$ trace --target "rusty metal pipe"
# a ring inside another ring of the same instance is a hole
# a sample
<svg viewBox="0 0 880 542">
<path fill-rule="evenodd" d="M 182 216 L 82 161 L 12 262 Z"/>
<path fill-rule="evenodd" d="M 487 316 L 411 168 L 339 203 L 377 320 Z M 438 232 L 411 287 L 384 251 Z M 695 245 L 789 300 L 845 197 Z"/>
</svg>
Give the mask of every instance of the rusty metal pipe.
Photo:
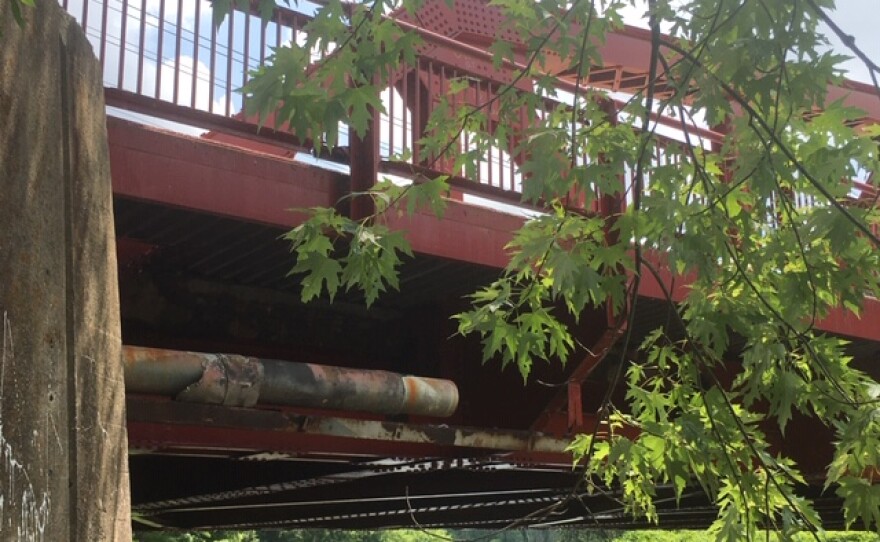
<svg viewBox="0 0 880 542">
<path fill-rule="evenodd" d="M 125 388 L 132 392 L 174 396 L 177 400 L 237 406 L 252 406 L 257 403 L 367 412 L 383 414 L 407 414 L 438 417 L 448 417 L 454 413 L 458 402 L 458 390 L 454 383 L 448 380 L 402 375 L 386 371 L 356 369 L 219 354 L 210 354 L 124 346 Z"/>
</svg>

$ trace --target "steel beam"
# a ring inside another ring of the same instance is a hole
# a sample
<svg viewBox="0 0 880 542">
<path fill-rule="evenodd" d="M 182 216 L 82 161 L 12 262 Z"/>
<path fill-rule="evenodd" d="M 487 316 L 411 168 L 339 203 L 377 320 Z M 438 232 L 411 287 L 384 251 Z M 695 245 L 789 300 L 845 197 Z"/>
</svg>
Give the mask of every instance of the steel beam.
<svg viewBox="0 0 880 542">
<path fill-rule="evenodd" d="M 880 319 L 880 300 L 872 297 L 864 297 L 861 314 L 857 315 L 851 311 L 842 307 L 832 308 L 826 317 L 818 320 L 815 326 L 817 330 L 853 338 L 880 341 L 880 328 L 877 324 Z M 665 300 L 667 291 L 671 294 L 672 300 L 677 303 L 685 300 L 690 291 L 689 287 L 695 278 L 692 274 L 683 276 L 675 274 L 669 267 L 663 254 L 652 251 L 643 251 L 643 257 L 657 269 L 660 280 L 651 273 L 642 270 L 642 276 L 639 286 L 639 295 L 648 298 Z"/>
<path fill-rule="evenodd" d="M 559 411 L 565 406 L 567 400 L 568 408 L 568 429 L 580 429 L 584 427 L 584 420 L 581 397 L 581 385 L 605 357 L 623 333 L 621 328 L 606 330 L 583 359 L 574 369 L 568 378 L 568 385 L 557 392 L 540 416 L 532 425 L 532 430 L 547 430 L 553 414 Z"/>
<path fill-rule="evenodd" d="M 373 187 L 378 179 L 380 156 L 379 148 L 380 144 L 379 116 L 377 111 L 372 107 L 368 107 L 369 115 L 364 135 L 357 134 L 353 128 L 350 134 L 350 216 L 357 221 L 372 216 L 375 212 L 375 206 L 371 196 L 367 194 Z"/>
<path fill-rule="evenodd" d="M 110 117 L 107 125 L 114 195 L 287 228 L 298 223 L 299 218 L 289 208 L 333 207 L 344 192 L 347 179 L 341 174 L 200 138 L 186 136 Z"/>
<path fill-rule="evenodd" d="M 188 403 L 131 396 L 127 398 L 130 446 L 134 449 L 219 449 L 258 452 L 274 451 L 301 454 L 335 454 L 339 456 L 384 457 L 448 457 L 478 450 L 539 457 L 543 464 L 571 465 L 571 456 L 565 450 L 570 441 L 538 432 L 425 424 L 415 424 L 303 414 L 256 409 L 229 408 L 224 406 Z"/>
</svg>

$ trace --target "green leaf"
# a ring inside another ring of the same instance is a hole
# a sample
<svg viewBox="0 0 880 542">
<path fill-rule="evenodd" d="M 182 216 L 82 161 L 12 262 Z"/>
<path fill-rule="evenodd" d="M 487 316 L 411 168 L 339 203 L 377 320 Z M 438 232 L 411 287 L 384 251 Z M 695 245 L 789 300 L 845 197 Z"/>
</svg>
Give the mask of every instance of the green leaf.
<svg viewBox="0 0 880 542">
<path fill-rule="evenodd" d="M 306 275 L 301 279 L 302 291 L 301 296 L 304 303 L 321 295 L 325 288 L 331 300 L 334 298 L 341 281 L 342 266 L 334 259 L 326 256 L 322 256 L 317 252 L 309 252 L 298 258 L 297 262 L 289 274 L 297 274 L 302 273 Z"/>
<path fill-rule="evenodd" d="M 272 19 L 276 8 L 276 4 L 275 0 L 259 0 L 259 5 L 258 9 L 260 14 L 261 19 L 264 24 Z M 289 0 L 285 0 L 285 3 L 289 4 Z"/>
<path fill-rule="evenodd" d="M 867 531 L 873 527 L 880 529 L 880 485 L 872 483 L 866 479 L 847 475 L 840 480 L 837 492 L 844 500 L 843 509 L 847 528 L 851 527 L 858 519 L 862 519 L 862 524 Z"/>
<path fill-rule="evenodd" d="M 371 86 L 353 87 L 344 92 L 340 96 L 340 101 L 347 112 L 351 128 L 359 137 L 364 137 L 371 119 L 373 115 L 384 111 L 384 107 L 379 96 L 378 88 Z"/>
<path fill-rule="evenodd" d="M 215 30 L 219 28 L 223 23 L 227 15 L 230 14 L 233 8 L 233 0 L 211 0 L 212 10 L 212 17 Z"/>
<path fill-rule="evenodd" d="M 412 185 L 409 189 L 406 195 L 406 204 L 407 214 L 411 216 L 420 208 L 428 208 L 437 218 L 442 218 L 446 207 L 446 202 L 445 195 L 449 192 L 448 176 L 440 176 L 424 182 L 420 182 Z"/>
</svg>

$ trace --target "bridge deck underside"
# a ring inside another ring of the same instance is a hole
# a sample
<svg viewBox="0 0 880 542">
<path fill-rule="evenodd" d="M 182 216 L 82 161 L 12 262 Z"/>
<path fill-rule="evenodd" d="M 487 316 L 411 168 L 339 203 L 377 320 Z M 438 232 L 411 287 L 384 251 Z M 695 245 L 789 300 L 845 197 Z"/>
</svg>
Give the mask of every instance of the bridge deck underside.
<svg viewBox="0 0 880 542">
<path fill-rule="evenodd" d="M 319 528 L 460 527 L 496 529 L 511 525 L 642 528 L 649 525 L 632 521 L 622 508 L 617 492 L 587 494 L 578 484 L 578 475 L 562 470 L 555 471 L 497 461 L 461 468 L 452 459 L 418 462 L 395 462 L 393 467 L 377 468 L 366 462 L 320 462 L 255 455 L 226 458 L 156 455 L 131 457 L 134 505 L 139 518 L 167 527 L 189 529 L 204 527 L 251 528 Z M 688 489 L 678 502 L 669 487 L 657 487 L 659 519 L 664 528 L 705 528 L 717 514 L 698 487 Z M 828 528 L 841 528 L 840 502 L 830 493 L 824 497 L 810 489 Z M 154 480 L 169 473 L 195 491 L 185 496 L 163 493 Z"/>
</svg>

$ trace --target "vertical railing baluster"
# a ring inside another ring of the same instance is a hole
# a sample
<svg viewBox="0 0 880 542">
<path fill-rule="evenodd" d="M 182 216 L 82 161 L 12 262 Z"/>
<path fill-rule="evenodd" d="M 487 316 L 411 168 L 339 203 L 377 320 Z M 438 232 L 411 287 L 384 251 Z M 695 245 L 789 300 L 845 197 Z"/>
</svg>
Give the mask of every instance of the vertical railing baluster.
<svg viewBox="0 0 880 542">
<path fill-rule="evenodd" d="M 442 70 L 442 66 L 438 66 L 434 61 L 430 61 L 431 71 L 431 84 L 432 84 L 430 92 L 430 115 L 433 116 L 433 112 L 439 104 L 442 94 L 443 85 Z M 429 157 L 432 165 L 437 165 L 442 158 L 434 151 Z"/>
<path fill-rule="evenodd" d="M 109 0 L 103 0 L 102 5 L 101 26 L 99 38 L 100 45 L 99 48 L 99 64 L 104 71 L 106 71 L 105 61 L 106 53 L 107 31 L 107 22 L 108 16 Z"/>
<path fill-rule="evenodd" d="M 419 125 L 419 133 L 413 132 L 413 146 L 416 150 L 416 158 L 414 158 L 415 163 L 420 165 L 424 162 L 429 162 L 434 160 L 434 155 L 425 156 L 421 156 L 421 145 L 418 144 L 418 140 L 428 135 L 421 131 L 423 125 L 427 129 L 429 119 L 431 118 L 431 113 L 434 109 L 434 62 L 429 60 L 425 64 L 428 77 L 428 89 L 425 93 L 425 109 L 422 111 L 425 121 Z M 419 59 L 416 65 L 421 66 L 423 61 Z"/>
<path fill-rule="evenodd" d="M 199 75 L 200 23 L 200 16 L 201 18 L 200 8 L 201 0 L 195 0 L 195 17 L 194 26 L 193 49 L 193 70 L 190 103 L 191 101 L 191 108 L 196 109 L 197 101 L 197 92 L 199 79 Z"/>
<path fill-rule="evenodd" d="M 225 87 L 225 114 L 227 117 L 231 116 L 232 82 L 232 66 L 233 60 L 235 12 L 233 10 L 228 16 L 227 57 L 227 65 Z"/>
<path fill-rule="evenodd" d="M 395 115 L 395 102 L 394 81 L 392 81 L 387 90 L 389 103 L 387 116 L 388 120 L 389 138 L 389 156 L 395 154 L 394 148 L 395 140 L 394 133 L 396 128 Z"/>
<path fill-rule="evenodd" d="M 161 83 L 163 60 L 164 19 L 165 17 L 165 0 L 160 0 L 159 13 L 159 21 L 158 25 L 159 31 L 157 49 L 157 63 L 155 85 L 155 98 L 161 99 Z"/>
<path fill-rule="evenodd" d="M 509 191 L 516 191 L 515 182 L 515 178 L 514 155 L 515 151 L 514 144 L 514 130 L 510 129 L 509 128 L 507 136 L 507 142 L 508 154 L 507 161 L 508 165 L 509 187 Z M 522 106 L 520 110 L 522 116 Z"/>
<path fill-rule="evenodd" d="M 523 141 L 526 138 L 529 124 L 530 124 L 532 115 L 527 111 L 525 107 L 520 108 L 520 127 L 521 133 L 520 137 Z M 518 154 L 518 160 L 520 164 L 525 163 L 525 152 L 523 148 L 521 148 Z M 522 182 L 525 180 L 521 177 L 520 182 L 519 191 L 522 191 Z"/>
<path fill-rule="evenodd" d="M 89 0 L 83 0 L 82 17 L 81 21 L 82 27 L 85 33 L 88 34 L 88 24 Z"/>
<path fill-rule="evenodd" d="M 282 16 L 280 10 L 276 10 L 276 18 L 275 22 L 276 28 L 276 48 L 281 46 L 282 33 L 281 28 L 282 30 Z"/>
<path fill-rule="evenodd" d="M 127 49 L 127 32 L 128 4 L 129 0 L 122 0 L 121 27 L 120 50 L 118 65 L 117 89 L 123 89 L 124 84 L 125 60 Z"/>
<path fill-rule="evenodd" d="M 450 148 L 448 155 L 451 159 L 449 162 L 449 169 L 453 175 L 460 175 L 462 171 L 455 168 L 455 165 L 461 152 L 462 147 L 461 138 L 459 140 L 454 142 Z M 455 77 L 455 72 L 450 67 L 450 73 L 443 73 L 444 84 L 443 87 L 444 91 L 449 92 L 449 80 Z M 452 114 L 457 116 L 458 108 L 458 93 L 452 94 L 451 102 L 452 106 Z"/>
<path fill-rule="evenodd" d="M 401 104 L 402 126 L 401 139 L 402 153 L 406 153 L 409 148 L 409 144 L 410 130 L 408 125 L 409 115 L 407 104 L 409 93 L 408 79 L 406 71 L 404 68 L 401 87 Z"/>
<path fill-rule="evenodd" d="M 451 114 L 456 116 L 457 102 L 456 95 L 449 96 L 449 76 L 446 72 L 446 67 L 445 65 L 441 67 L 443 84 L 441 88 L 446 98 L 452 109 Z M 452 142 L 450 142 L 450 150 L 446 150 L 446 156 L 441 158 L 445 164 L 446 170 L 445 172 L 456 175 L 460 172 L 455 171 L 454 162 L 449 160 L 450 155 L 452 155 L 451 148 Z M 453 144 L 461 145 L 460 141 Z"/>
<path fill-rule="evenodd" d="M 487 174 L 488 178 L 488 185 L 493 186 L 494 173 L 494 169 L 493 142 L 495 133 L 492 128 L 494 109 L 494 103 L 490 103 L 491 97 L 491 83 L 487 81 L 486 84 L 486 90 L 485 103 L 489 103 L 487 114 L 486 133 L 490 136 L 487 148 L 487 158 L 488 170 Z M 478 89 L 480 86 L 478 83 Z"/>
<path fill-rule="evenodd" d="M 212 19 L 210 44 L 209 81 L 208 104 L 208 111 L 214 114 L 214 99 L 216 80 L 216 67 L 217 45 L 217 35 L 219 31 L 219 27 L 213 23 L 214 18 L 212 12 Z M 214 9 L 212 5 L 212 11 Z"/>
<path fill-rule="evenodd" d="M 415 110 L 415 106 L 410 99 L 412 97 L 418 103 L 418 85 L 410 86 L 409 79 L 409 70 L 404 67 L 401 76 L 401 90 L 400 97 L 402 105 L 400 109 L 403 114 L 403 121 L 401 124 L 401 135 L 400 139 L 402 148 L 404 153 L 412 151 L 412 134 L 415 124 L 413 113 Z"/>
<path fill-rule="evenodd" d="M 259 66 L 263 66 L 265 64 L 266 52 L 266 32 L 269 22 L 270 21 L 261 21 L 260 28 L 260 48 L 259 46 L 260 53 L 259 62 Z"/>
<path fill-rule="evenodd" d="M 244 48 L 242 82 L 242 88 L 248 83 L 249 70 L 249 64 L 250 60 L 249 55 L 250 25 L 250 12 L 245 10 Z M 246 106 L 245 102 L 246 98 L 244 93 L 241 93 L 242 98 L 241 109 L 242 112 L 246 112 Z"/>
<path fill-rule="evenodd" d="M 143 89 L 144 58 L 146 54 L 145 47 L 146 21 L 147 16 L 146 14 L 147 0 L 141 0 L 141 14 L 139 40 L 138 53 L 137 84 L 136 86 L 137 94 L 143 94 Z"/>
<path fill-rule="evenodd" d="M 463 152 L 467 152 L 469 149 L 469 134 L 467 131 L 463 131 L 463 142 L 461 139 L 457 142 L 458 148 L 454 150 L 452 157 L 455 162 L 458 162 L 459 158 Z M 462 92 L 453 94 L 452 107 L 454 115 L 458 111 L 459 107 L 467 108 L 467 95 L 468 89 L 466 89 Z M 467 171 L 467 166 L 466 162 L 462 162 L 461 168 L 456 170 L 455 170 L 454 166 L 455 174 L 460 174 L 466 177 Z M 458 77 L 458 73 L 452 68 L 452 78 L 454 79 Z M 461 98 L 462 104 L 459 104 L 459 98 Z"/>
<path fill-rule="evenodd" d="M 184 7 L 184 0 L 177 0 L 177 11 L 175 43 L 175 52 L 174 67 L 172 101 L 176 104 L 178 103 L 180 76 L 180 71 L 181 41 L 183 29 L 182 26 L 182 14 Z"/>
<path fill-rule="evenodd" d="M 489 108 L 490 117 L 489 118 L 489 126 L 492 136 L 490 149 L 492 149 L 492 172 L 491 174 L 493 179 L 492 184 L 501 188 L 501 180 L 504 175 L 501 170 L 501 162 L 503 158 L 498 138 L 498 122 L 501 118 L 498 112 L 498 101 L 493 101 Z M 491 81 L 486 81 L 486 100 L 492 100 L 495 96 L 496 88 Z"/>
<path fill-rule="evenodd" d="M 413 112 L 413 124 L 411 132 L 411 141 L 410 141 L 412 152 L 412 163 L 417 164 L 420 162 L 420 151 L 418 143 L 419 135 L 423 122 L 422 101 L 423 97 L 421 81 L 421 73 L 420 68 L 422 60 L 418 59 L 415 68 L 412 72 L 413 77 L 412 94 L 414 98 L 412 102 Z"/>
</svg>

